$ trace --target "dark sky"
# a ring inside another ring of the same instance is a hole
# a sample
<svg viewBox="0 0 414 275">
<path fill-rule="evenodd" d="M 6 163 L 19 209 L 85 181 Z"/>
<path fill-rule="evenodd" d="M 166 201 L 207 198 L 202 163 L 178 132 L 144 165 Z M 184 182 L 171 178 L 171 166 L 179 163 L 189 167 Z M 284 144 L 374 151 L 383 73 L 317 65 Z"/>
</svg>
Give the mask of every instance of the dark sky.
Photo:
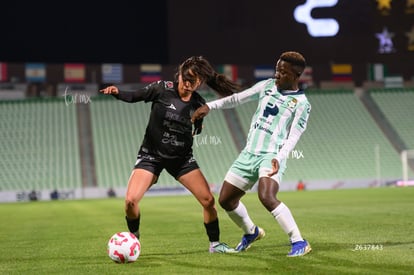
<svg viewBox="0 0 414 275">
<path fill-rule="evenodd" d="M 323 18 L 336 19 L 340 26 L 339 33 L 334 37 L 311 37 L 304 23 L 296 22 L 293 15 L 296 7 L 305 4 L 304 0 L 277 1 L 273 0 L 155 0 L 148 1 L 125 0 L 94 2 L 85 0 L 59 1 L 31 1 L 7 0 L 0 3 L 0 62 L 39 62 L 130 63 L 134 64 L 147 63 L 176 64 L 191 55 L 205 55 L 212 63 L 255 64 L 273 64 L 280 53 L 287 50 L 301 51 L 307 58 L 310 64 L 340 62 L 366 63 L 373 62 L 395 63 L 396 67 L 400 66 L 398 62 L 406 61 L 403 65 L 413 62 L 414 52 L 407 50 L 407 38 L 405 33 L 414 27 L 414 13 L 407 12 L 405 1 L 392 1 L 392 8 L 387 15 L 382 15 L 375 0 L 339 0 L 334 7 L 312 9 L 311 15 L 314 19 Z M 385 26 L 394 34 L 395 51 L 390 54 L 379 54 L 376 33 L 381 32 Z"/>
<path fill-rule="evenodd" d="M 19 62 L 93 62 L 152 63 L 164 63 L 168 61 L 166 24 L 167 24 L 166 0 L 138 1 L 113 1 L 109 2 L 103 1 L 99 5 L 94 2 L 74 0 L 75 1 L 3 1 L 0 5 L 1 14 L 0 19 L 1 36 L 0 51 L 0 61 Z"/>
</svg>

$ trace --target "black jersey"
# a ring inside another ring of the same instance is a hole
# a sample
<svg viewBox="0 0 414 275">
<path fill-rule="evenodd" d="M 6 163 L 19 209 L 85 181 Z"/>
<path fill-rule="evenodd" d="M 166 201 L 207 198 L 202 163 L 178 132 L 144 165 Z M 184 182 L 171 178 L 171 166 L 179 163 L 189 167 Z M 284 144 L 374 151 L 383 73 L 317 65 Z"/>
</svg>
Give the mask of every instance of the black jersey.
<svg viewBox="0 0 414 275">
<path fill-rule="evenodd" d="M 196 109 L 205 104 L 205 100 L 196 92 L 193 92 L 191 98 L 188 102 L 182 101 L 178 93 L 177 87 L 177 83 L 169 81 L 158 81 L 150 84 L 145 87 L 133 92 L 121 91 L 115 97 L 121 100 L 132 103 L 141 101 L 152 102 L 151 111 L 144 138 L 141 148 L 146 153 L 158 155 L 164 158 L 173 158 L 186 156 L 192 153 L 193 136 L 193 126 L 191 122 L 191 116 Z M 194 133 L 198 135 L 201 131 L 202 120 L 199 120 L 195 125 Z"/>
</svg>

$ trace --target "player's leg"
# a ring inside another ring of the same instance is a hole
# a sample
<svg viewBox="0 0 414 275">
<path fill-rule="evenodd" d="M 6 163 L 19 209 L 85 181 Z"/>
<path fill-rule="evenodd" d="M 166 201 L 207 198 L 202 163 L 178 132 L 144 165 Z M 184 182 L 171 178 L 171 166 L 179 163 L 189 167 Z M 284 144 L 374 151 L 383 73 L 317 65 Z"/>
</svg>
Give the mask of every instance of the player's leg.
<svg viewBox="0 0 414 275">
<path fill-rule="evenodd" d="M 157 176 L 150 172 L 146 170 L 138 168 L 133 170 L 129 179 L 128 184 L 125 200 L 125 208 L 126 220 L 129 231 L 135 234 L 139 239 L 140 214 L 139 203 L 142 198 L 151 185 L 155 183 L 157 179 Z"/>
<path fill-rule="evenodd" d="M 147 154 L 147 153 L 140 150 L 133 170 L 129 179 L 125 200 L 125 210 L 128 229 L 132 232 L 139 238 L 140 234 L 139 235 L 140 219 L 141 217 L 140 212 L 139 203 L 147 190 L 154 184 L 155 184 L 163 168 L 162 159 L 156 156 Z"/>
<path fill-rule="evenodd" d="M 233 253 L 237 251 L 229 247 L 225 244 L 220 242 L 220 237 L 219 222 L 217 212 L 215 205 L 215 200 L 207 181 L 199 168 L 196 169 L 192 170 L 177 178 L 179 182 L 189 190 L 199 202 L 203 208 L 204 225 L 210 242 L 210 247 L 209 251 L 213 253 L 215 252 L 224 253 Z"/>
<path fill-rule="evenodd" d="M 240 227 L 245 234 L 253 234 L 255 230 L 255 225 L 249 216 L 245 205 L 241 202 L 241 198 L 245 195 L 246 190 L 249 190 L 257 179 L 257 177 L 253 171 L 252 173 L 252 167 L 254 167 L 255 157 L 246 152 L 242 151 L 232 165 L 226 175 L 220 191 L 219 199 L 219 203 L 236 225 Z"/>
<path fill-rule="evenodd" d="M 301 256 L 306 254 L 311 251 L 311 248 L 307 241 L 302 238 L 300 231 L 290 210 L 285 204 L 277 199 L 277 195 L 279 190 L 279 184 L 275 179 L 264 176 L 259 178 L 258 191 L 259 199 L 266 209 L 271 213 L 283 230 L 289 237 L 290 241 L 292 244 L 292 249 L 288 256 Z"/>
<path fill-rule="evenodd" d="M 204 222 L 208 224 L 216 220 L 217 220 L 217 211 L 215 205 L 215 201 L 208 184 L 205 178 L 200 169 L 195 169 L 179 177 L 178 180 L 181 184 L 189 190 L 199 202 L 202 205 L 203 209 Z"/>
<path fill-rule="evenodd" d="M 220 191 L 219 199 L 219 203 L 234 223 L 243 230 L 244 234 L 240 242 L 236 247 L 236 251 L 244 251 L 248 249 L 254 241 L 261 239 L 265 234 L 264 230 L 254 224 L 249 215 L 247 209 L 240 199 L 246 194 L 242 186 L 250 188 L 247 181 L 242 179 L 236 175 L 231 171 L 229 171 L 226 176 L 226 180 L 224 182 Z"/>
<path fill-rule="evenodd" d="M 222 185 L 219 196 L 219 204 L 226 212 L 235 224 L 241 228 L 245 234 L 249 234 L 254 233 L 254 229 L 255 225 L 249 216 L 245 205 L 241 202 L 241 198 L 245 195 L 245 191 L 244 191 L 233 185 L 226 180 L 225 180 Z"/>
</svg>

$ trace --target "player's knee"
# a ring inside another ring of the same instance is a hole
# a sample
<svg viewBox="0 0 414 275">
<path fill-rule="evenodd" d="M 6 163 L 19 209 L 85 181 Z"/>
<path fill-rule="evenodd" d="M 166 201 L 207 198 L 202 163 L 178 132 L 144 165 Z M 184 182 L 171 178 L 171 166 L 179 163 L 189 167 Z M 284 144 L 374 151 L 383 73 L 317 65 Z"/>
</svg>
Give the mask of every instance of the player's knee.
<svg viewBox="0 0 414 275">
<path fill-rule="evenodd" d="M 233 210 L 238 205 L 234 206 L 234 204 L 232 204 L 230 200 L 220 197 L 219 198 L 219 204 L 224 210 L 229 211 Z"/>
<path fill-rule="evenodd" d="M 213 196 L 208 196 L 210 197 L 206 197 L 202 199 L 201 203 L 203 207 L 203 208 L 208 209 L 213 208 L 215 204 L 215 201 Z"/>
<path fill-rule="evenodd" d="M 137 201 L 136 200 L 132 198 L 127 196 L 125 199 L 125 209 L 128 210 L 134 209 L 137 205 Z"/>
</svg>

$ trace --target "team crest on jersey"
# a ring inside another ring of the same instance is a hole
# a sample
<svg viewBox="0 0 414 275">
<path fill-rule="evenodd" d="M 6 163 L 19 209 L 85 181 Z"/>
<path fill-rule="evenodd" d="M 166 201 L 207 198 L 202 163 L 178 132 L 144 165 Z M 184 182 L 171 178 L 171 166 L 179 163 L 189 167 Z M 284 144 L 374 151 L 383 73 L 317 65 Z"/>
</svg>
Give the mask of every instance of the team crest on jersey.
<svg viewBox="0 0 414 275">
<path fill-rule="evenodd" d="M 290 108 L 292 109 L 296 107 L 297 103 L 298 102 L 296 98 L 294 98 L 287 103 L 289 109 Z"/>
<path fill-rule="evenodd" d="M 173 88 L 174 84 L 174 83 L 170 81 L 166 81 L 165 83 L 165 87 L 168 89 L 169 89 Z"/>
</svg>

